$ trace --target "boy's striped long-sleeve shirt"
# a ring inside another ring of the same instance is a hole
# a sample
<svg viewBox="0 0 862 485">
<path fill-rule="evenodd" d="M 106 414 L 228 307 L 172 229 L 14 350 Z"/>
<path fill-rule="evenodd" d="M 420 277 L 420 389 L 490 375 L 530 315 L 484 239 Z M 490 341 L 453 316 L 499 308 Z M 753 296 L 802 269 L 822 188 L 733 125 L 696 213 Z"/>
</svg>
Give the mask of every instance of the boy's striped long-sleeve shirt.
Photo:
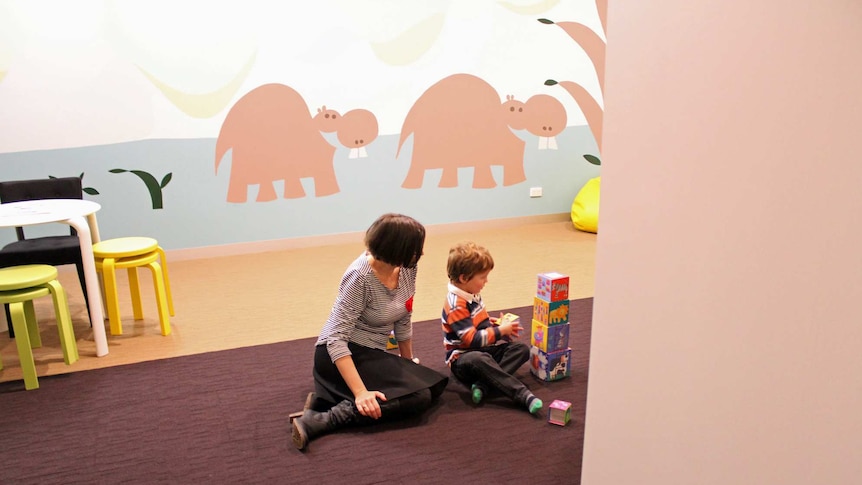
<svg viewBox="0 0 862 485">
<path fill-rule="evenodd" d="M 494 345 L 503 341 L 500 329 L 491 322 L 480 295 L 471 295 L 449 283 L 448 292 L 442 313 L 442 319 L 443 341 L 446 352 L 446 362 L 449 366 L 461 353 Z"/>
</svg>

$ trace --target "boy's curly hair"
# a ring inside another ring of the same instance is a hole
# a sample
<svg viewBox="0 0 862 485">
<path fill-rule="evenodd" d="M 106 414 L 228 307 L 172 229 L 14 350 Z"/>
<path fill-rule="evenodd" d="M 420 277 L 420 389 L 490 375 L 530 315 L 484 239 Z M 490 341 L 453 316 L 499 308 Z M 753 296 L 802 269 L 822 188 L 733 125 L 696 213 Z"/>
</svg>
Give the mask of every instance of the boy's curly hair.
<svg viewBox="0 0 862 485">
<path fill-rule="evenodd" d="M 490 253 L 486 248 L 470 241 L 457 244 L 449 250 L 447 266 L 447 272 L 450 282 L 457 283 L 462 275 L 468 280 L 478 273 L 490 270 L 494 268 L 494 260 Z"/>
</svg>

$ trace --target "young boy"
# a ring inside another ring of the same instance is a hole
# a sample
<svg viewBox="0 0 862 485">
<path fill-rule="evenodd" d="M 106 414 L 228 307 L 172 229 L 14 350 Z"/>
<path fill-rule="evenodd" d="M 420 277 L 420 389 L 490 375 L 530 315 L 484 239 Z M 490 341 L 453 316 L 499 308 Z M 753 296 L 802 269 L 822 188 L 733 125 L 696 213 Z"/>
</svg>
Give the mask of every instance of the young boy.
<svg viewBox="0 0 862 485">
<path fill-rule="evenodd" d="M 518 321 L 512 322 L 489 318 L 480 294 L 488 280 L 488 276 L 494 265 L 494 260 L 487 249 L 472 242 L 459 243 L 450 249 L 447 266 L 449 280 L 447 297 L 442 314 L 443 339 L 446 352 L 446 362 L 450 368 L 452 375 L 463 383 L 471 386 L 472 400 L 477 405 L 490 390 L 497 390 L 528 410 L 532 414 L 536 414 L 544 405 L 523 383 L 513 376 L 517 369 L 529 359 L 529 347 L 524 343 L 510 341 L 518 337 L 522 327 Z"/>
</svg>

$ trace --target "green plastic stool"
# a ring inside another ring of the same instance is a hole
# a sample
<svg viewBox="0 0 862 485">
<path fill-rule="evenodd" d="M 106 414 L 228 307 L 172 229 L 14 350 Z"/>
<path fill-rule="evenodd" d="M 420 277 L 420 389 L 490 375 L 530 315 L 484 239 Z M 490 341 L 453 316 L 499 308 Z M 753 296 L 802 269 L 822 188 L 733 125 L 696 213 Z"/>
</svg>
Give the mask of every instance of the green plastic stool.
<svg viewBox="0 0 862 485">
<path fill-rule="evenodd" d="M 39 387 L 32 349 L 42 345 L 33 303 L 33 299 L 52 294 L 61 345 L 66 365 L 70 365 L 79 359 L 78 352 L 65 291 L 57 280 L 57 269 L 49 265 L 22 265 L 0 269 L 0 304 L 8 304 L 12 319 L 10 323 L 16 335 L 16 343 L 26 389 L 31 390 Z"/>
</svg>

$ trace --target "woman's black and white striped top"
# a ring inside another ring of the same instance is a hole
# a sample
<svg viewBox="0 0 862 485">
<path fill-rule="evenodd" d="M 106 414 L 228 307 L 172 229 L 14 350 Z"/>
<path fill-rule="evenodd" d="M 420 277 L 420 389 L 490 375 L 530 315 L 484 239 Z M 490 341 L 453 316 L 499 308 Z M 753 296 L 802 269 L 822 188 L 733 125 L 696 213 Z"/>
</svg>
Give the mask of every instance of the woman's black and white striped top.
<svg viewBox="0 0 862 485">
<path fill-rule="evenodd" d="M 339 291 L 328 318 L 315 345 L 326 344 L 328 352 L 333 362 L 338 359 L 351 354 L 347 346 L 348 342 L 385 351 L 390 332 L 394 329 L 396 340 L 401 341 L 412 338 L 412 308 L 417 268 L 400 268 L 398 286 L 393 290 L 386 288 L 373 273 L 367 256 L 364 252 L 346 269 L 339 286 Z"/>
</svg>

